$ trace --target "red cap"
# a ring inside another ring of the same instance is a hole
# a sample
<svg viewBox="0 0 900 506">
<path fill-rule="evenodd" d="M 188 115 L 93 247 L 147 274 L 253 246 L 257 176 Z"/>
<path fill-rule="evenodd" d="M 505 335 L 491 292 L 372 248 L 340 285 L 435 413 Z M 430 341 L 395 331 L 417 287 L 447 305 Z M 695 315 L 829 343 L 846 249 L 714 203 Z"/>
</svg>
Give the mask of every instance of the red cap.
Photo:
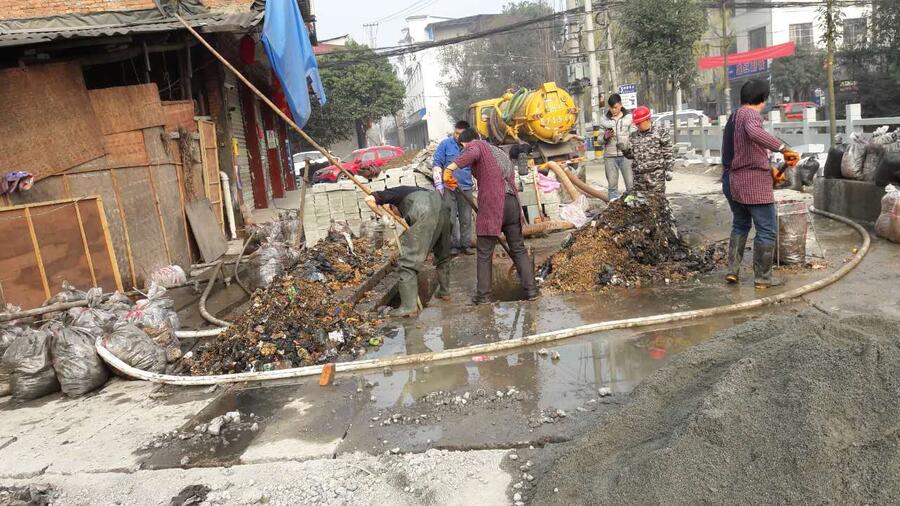
<svg viewBox="0 0 900 506">
<path fill-rule="evenodd" d="M 651 118 L 651 112 L 649 108 L 645 106 L 638 106 L 632 114 L 633 118 L 633 124 L 637 125 Z"/>
</svg>

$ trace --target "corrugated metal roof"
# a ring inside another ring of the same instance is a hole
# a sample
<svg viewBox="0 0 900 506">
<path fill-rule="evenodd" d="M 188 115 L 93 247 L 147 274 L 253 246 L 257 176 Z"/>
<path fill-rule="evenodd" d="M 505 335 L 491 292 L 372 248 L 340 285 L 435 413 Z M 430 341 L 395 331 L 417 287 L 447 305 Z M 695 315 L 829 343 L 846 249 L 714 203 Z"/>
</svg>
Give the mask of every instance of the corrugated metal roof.
<svg viewBox="0 0 900 506">
<path fill-rule="evenodd" d="M 175 18 L 166 16 L 155 10 L 118 13 L 105 13 L 101 15 L 63 16 L 42 19 L 18 20 L 0 22 L 0 47 L 21 46 L 48 42 L 64 39 L 100 37 L 169 31 L 183 29 L 183 25 Z M 203 32 L 230 31 L 240 31 L 250 29 L 262 20 L 264 12 L 260 9 L 241 12 L 207 12 L 184 16 L 192 26 Z"/>
</svg>

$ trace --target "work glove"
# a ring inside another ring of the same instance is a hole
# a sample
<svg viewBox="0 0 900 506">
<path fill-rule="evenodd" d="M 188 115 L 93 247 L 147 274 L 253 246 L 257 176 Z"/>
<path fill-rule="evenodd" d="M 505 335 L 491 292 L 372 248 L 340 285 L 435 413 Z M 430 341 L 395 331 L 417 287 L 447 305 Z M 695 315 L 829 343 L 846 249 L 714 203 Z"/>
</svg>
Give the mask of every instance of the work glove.
<svg viewBox="0 0 900 506">
<path fill-rule="evenodd" d="M 787 148 L 782 152 L 784 157 L 785 163 L 787 167 L 795 167 L 798 163 L 800 159 L 800 154 L 797 152 Z"/>
<path fill-rule="evenodd" d="M 443 174 L 443 178 L 444 186 L 448 189 L 452 191 L 458 189 L 458 182 L 453 175 L 453 171 L 449 169 L 444 169 Z"/>
<path fill-rule="evenodd" d="M 432 170 L 432 176 L 435 188 L 439 193 L 443 194 L 444 189 L 444 185 L 442 177 L 442 169 L 436 165 Z"/>
</svg>

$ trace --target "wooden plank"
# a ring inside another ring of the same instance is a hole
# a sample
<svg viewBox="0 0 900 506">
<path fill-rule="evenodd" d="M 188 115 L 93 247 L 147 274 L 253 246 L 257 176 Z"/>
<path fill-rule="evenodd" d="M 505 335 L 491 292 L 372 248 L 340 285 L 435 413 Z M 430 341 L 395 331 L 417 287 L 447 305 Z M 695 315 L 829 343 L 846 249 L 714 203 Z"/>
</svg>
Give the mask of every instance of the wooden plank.
<svg viewBox="0 0 900 506">
<path fill-rule="evenodd" d="M 227 250 L 227 244 L 223 233 L 217 222 L 211 205 L 207 199 L 187 203 L 187 213 L 192 232 L 205 262 L 212 262 L 221 257 Z"/>
<path fill-rule="evenodd" d="M 123 290 L 122 283 L 110 235 L 107 227 L 103 202 L 100 198 L 91 200 L 78 201 L 77 208 L 81 215 L 89 252 L 95 269 L 96 277 L 96 286 L 102 287 L 105 293 L 114 290 Z"/>
<path fill-rule="evenodd" d="M 43 288 L 45 297 L 50 298 L 50 292 L 47 276 L 44 267 L 43 261 L 34 226 L 30 212 L 30 208 L 24 208 L 24 213 L 30 238 L 32 243 L 32 251 L 34 252 L 35 260 L 37 265 L 41 283 Z"/>
<path fill-rule="evenodd" d="M 84 83 L 80 66 L 76 63 L 58 63 L 0 70 L 0 129 L 0 167 L 29 171 L 39 180 L 62 172 L 70 168 L 102 156 L 104 152 L 98 120 L 95 115 Z"/>
<path fill-rule="evenodd" d="M 144 140 L 143 132 L 139 130 L 137 131 L 130 131 L 104 135 L 103 141 L 108 167 L 113 168 L 141 166 L 145 166 L 149 165 L 149 161 Z"/>
<path fill-rule="evenodd" d="M 154 211 L 155 203 L 146 169 L 142 167 L 123 168 L 112 171 L 119 191 L 120 205 L 124 211 L 137 281 L 139 287 L 156 270 L 169 264 L 168 256 L 165 249 L 165 240 L 158 216 Z"/>
<path fill-rule="evenodd" d="M 206 193 L 206 195 L 213 207 L 217 221 L 222 227 L 224 234 L 224 211 L 222 203 L 222 187 L 219 174 L 220 170 L 219 166 L 217 141 L 215 125 L 212 121 L 197 121 L 200 132 L 200 139 L 201 153 Z"/>
<path fill-rule="evenodd" d="M 185 242 L 187 246 L 188 255 L 190 263 L 194 263 L 195 256 L 194 251 L 190 246 L 190 236 L 185 209 L 185 185 L 182 166 L 176 166 L 176 175 L 178 183 L 180 211 L 181 215 L 180 217 L 182 222 Z"/>
<path fill-rule="evenodd" d="M 48 291 L 44 287 L 34 250 L 33 242 L 26 219 L 24 208 L 5 208 L 0 211 L 0 222 L 6 235 L 0 257 L 0 282 L 4 289 L 4 301 L 25 307 L 37 307 L 46 300 Z"/>
<path fill-rule="evenodd" d="M 172 256 L 168 241 L 168 238 L 166 232 L 165 222 L 162 211 L 160 207 L 160 203 L 155 184 L 152 171 L 148 166 L 146 169 L 146 173 L 149 183 L 150 189 L 153 199 L 160 228 L 168 265 L 172 265 Z"/>
<path fill-rule="evenodd" d="M 129 283 L 133 283 L 131 276 L 131 265 L 129 260 L 126 228 L 119 207 L 115 188 L 113 186 L 113 177 L 110 170 L 105 171 L 73 174 L 67 172 L 63 177 L 67 182 L 71 196 L 75 198 L 80 197 L 99 196 L 103 203 L 104 219 L 108 228 L 118 273 L 126 277 Z"/>
<path fill-rule="evenodd" d="M 180 190 L 177 166 L 169 165 L 163 165 L 154 170 L 154 180 L 161 209 L 161 215 L 165 224 L 167 239 L 171 254 L 171 263 L 187 268 L 191 262 L 191 256 L 187 228 L 187 222 Z"/>
<path fill-rule="evenodd" d="M 114 192 L 116 205 L 123 229 L 123 236 L 125 244 L 128 263 L 132 286 L 137 287 L 138 283 L 137 274 L 133 255 L 128 227 L 128 223 L 126 219 L 121 192 L 114 171 L 109 171 L 109 174 Z"/>
<path fill-rule="evenodd" d="M 194 104 L 192 100 L 183 100 L 179 101 L 162 101 L 162 106 L 166 117 L 165 132 L 175 132 L 181 129 L 190 133 L 197 132 L 197 126 L 195 118 Z"/>
<path fill-rule="evenodd" d="M 67 281 L 74 286 L 85 289 L 94 285 L 80 231 L 75 202 L 61 203 L 25 208 L 33 227 L 36 244 L 36 253 L 40 260 L 42 269 L 51 293 L 58 292 L 63 282 Z"/>
<path fill-rule="evenodd" d="M 166 117 L 159 96 L 157 85 L 153 83 L 146 84 L 90 90 L 88 94 L 99 124 L 100 131 L 105 135 L 138 130 L 145 128 L 165 125 Z"/>
<path fill-rule="evenodd" d="M 96 273 L 91 252 L 89 247 L 85 230 L 84 221 L 80 208 L 77 202 L 74 207 L 76 212 L 80 235 L 81 235 L 83 249 L 85 254 L 91 277 L 93 287 L 98 286 Z"/>
</svg>

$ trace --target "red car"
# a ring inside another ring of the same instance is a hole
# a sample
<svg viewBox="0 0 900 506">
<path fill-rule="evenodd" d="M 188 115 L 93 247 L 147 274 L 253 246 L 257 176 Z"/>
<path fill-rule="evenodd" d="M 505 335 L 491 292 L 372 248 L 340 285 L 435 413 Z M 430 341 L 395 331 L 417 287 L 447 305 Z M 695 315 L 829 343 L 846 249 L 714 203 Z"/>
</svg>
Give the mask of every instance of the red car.
<svg viewBox="0 0 900 506">
<path fill-rule="evenodd" d="M 360 175 L 364 177 L 371 178 L 380 172 L 380 167 L 389 161 L 401 156 L 405 152 L 401 148 L 390 146 L 380 146 L 361 149 L 353 152 L 351 161 L 341 163 L 342 167 L 354 175 Z M 335 182 L 345 178 L 338 167 L 331 165 L 317 171 L 313 178 L 313 183 Z"/>
</svg>

